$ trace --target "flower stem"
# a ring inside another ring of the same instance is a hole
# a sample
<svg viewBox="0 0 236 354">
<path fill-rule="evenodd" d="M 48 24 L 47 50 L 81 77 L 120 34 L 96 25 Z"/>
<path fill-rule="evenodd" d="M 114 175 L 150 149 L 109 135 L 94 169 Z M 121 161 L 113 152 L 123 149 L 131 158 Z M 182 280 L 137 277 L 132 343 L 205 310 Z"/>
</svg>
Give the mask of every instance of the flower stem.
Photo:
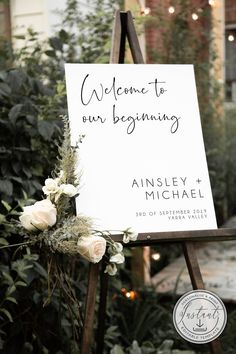
<svg viewBox="0 0 236 354">
<path fill-rule="evenodd" d="M 30 244 L 33 242 L 31 241 L 27 241 L 29 242 L 20 243 L 9 245 L 5 245 L 0 247 L 0 251 L 2 249 L 14 247 L 20 246 L 24 246 L 28 244 Z"/>
</svg>

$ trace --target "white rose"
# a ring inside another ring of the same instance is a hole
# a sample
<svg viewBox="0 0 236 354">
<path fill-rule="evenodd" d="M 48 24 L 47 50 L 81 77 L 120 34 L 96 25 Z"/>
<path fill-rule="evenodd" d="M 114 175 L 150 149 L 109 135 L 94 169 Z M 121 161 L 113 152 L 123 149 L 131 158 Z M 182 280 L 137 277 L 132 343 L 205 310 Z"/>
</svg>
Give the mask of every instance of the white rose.
<svg viewBox="0 0 236 354">
<path fill-rule="evenodd" d="M 72 197 L 77 194 L 77 188 L 75 187 L 71 184 L 62 184 L 60 187 L 60 189 L 61 193 L 65 194 L 70 197 Z"/>
<path fill-rule="evenodd" d="M 103 237 L 97 236 L 86 236 L 88 237 L 83 236 L 85 237 L 80 237 L 77 244 L 79 253 L 86 259 L 91 262 L 94 263 L 98 263 L 102 258 L 105 253 L 106 249 L 106 241 Z"/>
<path fill-rule="evenodd" d="M 49 178 L 45 180 L 45 185 L 42 189 L 44 193 L 44 194 L 48 195 L 57 193 L 59 191 L 58 180 L 59 179 L 55 179 Z"/>
<path fill-rule="evenodd" d="M 104 272 L 107 273 L 112 276 L 116 274 L 117 272 L 117 268 L 115 264 L 108 264 L 106 267 Z"/>
<path fill-rule="evenodd" d="M 19 219 L 23 227 L 29 231 L 39 231 L 37 230 L 43 231 L 49 227 L 53 226 L 56 222 L 56 219 L 57 211 L 54 205 L 49 200 L 45 199 L 45 200 L 40 201 L 31 206 L 27 206 L 23 208 L 23 212 Z"/>
<path fill-rule="evenodd" d="M 118 253 L 110 257 L 110 262 L 113 263 L 120 264 L 124 263 L 124 261 L 125 259 L 123 254 L 122 253 Z"/>
</svg>

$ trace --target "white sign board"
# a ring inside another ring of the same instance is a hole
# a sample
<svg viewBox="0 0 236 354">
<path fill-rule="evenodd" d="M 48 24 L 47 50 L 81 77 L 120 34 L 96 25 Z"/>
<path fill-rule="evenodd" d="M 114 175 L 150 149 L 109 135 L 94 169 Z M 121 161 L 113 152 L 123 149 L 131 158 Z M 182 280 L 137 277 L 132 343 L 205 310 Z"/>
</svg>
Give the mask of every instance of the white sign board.
<svg viewBox="0 0 236 354">
<path fill-rule="evenodd" d="M 131 227 L 138 232 L 150 232 L 207 229 L 217 228 L 205 154 L 199 112 L 193 67 L 192 65 L 148 65 L 122 64 L 66 64 L 66 79 L 69 117 L 71 125 L 72 144 L 76 144 L 80 135 L 85 135 L 79 150 L 79 169 L 82 173 L 80 194 L 77 200 L 77 212 L 91 217 L 100 230 L 121 230 Z"/>
</svg>

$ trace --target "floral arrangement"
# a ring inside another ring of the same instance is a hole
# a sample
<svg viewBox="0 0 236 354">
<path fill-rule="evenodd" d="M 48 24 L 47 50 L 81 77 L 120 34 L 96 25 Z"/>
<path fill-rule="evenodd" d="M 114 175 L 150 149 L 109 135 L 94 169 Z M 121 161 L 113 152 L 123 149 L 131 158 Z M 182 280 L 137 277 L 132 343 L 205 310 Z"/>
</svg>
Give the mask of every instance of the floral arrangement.
<svg viewBox="0 0 236 354">
<path fill-rule="evenodd" d="M 64 137 L 62 145 L 59 149 L 59 161 L 57 169 L 53 173 L 53 178 L 47 178 L 42 189 L 45 199 L 38 201 L 33 205 L 24 207 L 23 212 L 20 218 L 21 227 L 23 227 L 24 235 L 29 239 L 31 243 L 36 243 L 47 247 L 53 252 L 58 252 L 73 255 L 79 254 L 90 262 L 97 263 L 104 257 L 107 264 L 105 270 L 110 275 L 115 275 L 117 271 L 117 265 L 124 262 L 123 244 L 113 241 L 110 231 L 98 231 L 93 229 L 91 219 L 87 217 L 80 215 L 75 216 L 75 210 L 74 199 L 78 194 L 79 181 L 80 179 L 76 174 L 77 154 L 78 144 L 75 148 L 71 147 L 69 121 L 64 117 Z M 123 232 L 123 243 L 137 240 L 137 235 L 128 229 Z M 83 141 L 81 137 L 79 142 Z"/>
</svg>

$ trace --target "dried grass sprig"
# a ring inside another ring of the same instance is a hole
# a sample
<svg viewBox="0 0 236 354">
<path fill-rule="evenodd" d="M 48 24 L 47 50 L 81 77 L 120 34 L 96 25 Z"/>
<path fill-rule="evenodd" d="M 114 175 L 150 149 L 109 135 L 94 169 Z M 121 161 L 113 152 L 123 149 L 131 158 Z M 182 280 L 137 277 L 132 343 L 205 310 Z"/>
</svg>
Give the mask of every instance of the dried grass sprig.
<svg viewBox="0 0 236 354">
<path fill-rule="evenodd" d="M 76 168 L 78 160 L 78 144 L 74 147 L 71 146 L 71 134 L 69 120 L 67 116 L 63 116 L 62 118 L 64 125 L 63 141 L 62 144 L 59 148 L 58 153 L 59 151 L 58 163 L 54 173 L 58 177 L 59 177 L 62 183 L 73 184 L 71 185 L 78 186 L 81 177 L 76 174 Z M 62 173 L 63 170 L 63 175 Z"/>
<path fill-rule="evenodd" d="M 58 226 L 58 223 L 55 229 L 51 229 L 42 233 L 42 237 L 41 240 L 44 244 L 50 248 L 53 253 L 57 251 L 61 253 L 72 255 L 79 254 L 78 249 L 77 242 L 80 237 L 87 236 L 91 235 L 92 229 L 92 223 L 90 219 L 86 217 L 80 216 L 71 216 L 73 217 L 68 217 L 63 220 Z"/>
</svg>

